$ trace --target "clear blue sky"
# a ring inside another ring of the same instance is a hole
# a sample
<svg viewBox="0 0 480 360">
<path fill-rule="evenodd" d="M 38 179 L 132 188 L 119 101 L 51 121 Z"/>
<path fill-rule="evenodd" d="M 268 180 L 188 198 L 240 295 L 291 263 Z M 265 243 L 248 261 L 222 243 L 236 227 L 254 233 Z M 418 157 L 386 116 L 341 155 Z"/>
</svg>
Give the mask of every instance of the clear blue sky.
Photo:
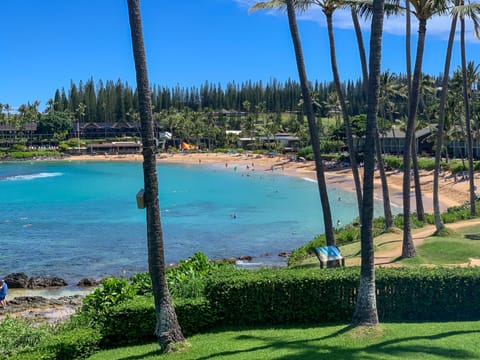
<svg viewBox="0 0 480 360">
<path fill-rule="evenodd" d="M 135 87 L 135 79 L 126 0 L 21 0 L 17 1 L 2 1 L 2 19 L 0 23 L 0 102 L 10 104 L 14 109 L 23 103 L 41 100 L 41 110 L 57 88 L 68 90 L 70 81 L 93 80 L 125 80 Z M 177 1 L 141 0 L 150 83 L 165 86 L 198 86 L 206 81 L 224 84 L 230 81 L 267 81 L 272 78 L 283 81 L 289 78 L 298 79 L 287 19 L 284 12 L 258 12 L 248 15 L 248 9 L 256 0 L 189 0 Z M 332 79 L 329 59 L 327 34 L 322 12 L 315 10 L 299 16 L 300 33 L 303 45 L 309 80 L 328 81 Z M 360 71 L 355 38 L 348 14 L 340 13 L 334 17 L 339 67 L 342 80 L 360 78 Z M 385 22 L 383 69 L 405 74 L 405 44 L 403 16 Z M 449 22 L 447 18 L 436 18 L 428 27 L 423 72 L 436 75 L 442 72 Z M 468 58 L 480 63 L 480 42 L 473 39 L 470 31 L 467 52 Z M 369 40 L 368 26 L 365 26 L 364 37 L 367 45 Z M 458 56 L 454 56 L 454 68 L 459 64 Z M 459 54 L 458 41 L 454 51 Z"/>
</svg>

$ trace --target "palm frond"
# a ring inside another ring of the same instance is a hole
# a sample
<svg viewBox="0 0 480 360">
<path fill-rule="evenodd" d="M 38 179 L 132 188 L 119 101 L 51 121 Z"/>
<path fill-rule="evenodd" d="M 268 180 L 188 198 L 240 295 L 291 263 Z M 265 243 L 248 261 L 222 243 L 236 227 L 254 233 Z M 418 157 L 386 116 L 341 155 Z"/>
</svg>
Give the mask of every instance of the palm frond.
<svg viewBox="0 0 480 360">
<path fill-rule="evenodd" d="M 477 39 L 480 39 L 480 4 L 476 3 L 467 3 L 469 4 L 455 6 L 451 11 L 455 16 L 455 14 L 462 18 L 469 18 L 472 20 L 474 27 L 474 34 Z"/>
<path fill-rule="evenodd" d="M 271 1 L 266 1 L 257 3 L 252 6 L 248 9 L 249 14 L 256 11 L 274 9 L 280 10 L 284 10 L 286 7 L 286 0 L 269 0 Z"/>
<path fill-rule="evenodd" d="M 357 12 L 358 16 L 364 19 L 370 19 L 372 15 L 373 4 L 373 0 L 343 0 L 341 4 L 342 8 L 354 8 Z M 384 13 L 386 17 L 399 14 L 401 12 L 405 9 L 401 6 L 397 0 L 392 1 L 386 1 L 384 4 Z"/>
<path fill-rule="evenodd" d="M 257 3 L 248 9 L 249 14 L 256 11 L 265 10 L 270 10 L 275 9 L 279 11 L 286 10 L 286 0 L 271 0 Z M 293 0 L 294 6 L 296 10 L 300 12 L 304 12 L 313 4 L 319 4 L 318 0 Z"/>
</svg>

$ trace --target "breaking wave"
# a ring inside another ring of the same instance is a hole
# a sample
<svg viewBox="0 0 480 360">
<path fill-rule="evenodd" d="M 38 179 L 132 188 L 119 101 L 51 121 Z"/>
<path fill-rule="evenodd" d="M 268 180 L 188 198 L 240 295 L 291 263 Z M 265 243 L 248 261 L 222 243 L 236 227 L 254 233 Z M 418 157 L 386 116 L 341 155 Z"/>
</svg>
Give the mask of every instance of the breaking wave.
<svg viewBox="0 0 480 360">
<path fill-rule="evenodd" d="M 64 173 L 56 172 L 39 172 L 41 173 L 27 174 L 17 175 L 2 177 L 4 178 L 0 178 L 0 180 L 5 181 L 26 181 L 38 179 L 43 178 L 56 177 L 64 175 L 62 174 Z"/>
</svg>

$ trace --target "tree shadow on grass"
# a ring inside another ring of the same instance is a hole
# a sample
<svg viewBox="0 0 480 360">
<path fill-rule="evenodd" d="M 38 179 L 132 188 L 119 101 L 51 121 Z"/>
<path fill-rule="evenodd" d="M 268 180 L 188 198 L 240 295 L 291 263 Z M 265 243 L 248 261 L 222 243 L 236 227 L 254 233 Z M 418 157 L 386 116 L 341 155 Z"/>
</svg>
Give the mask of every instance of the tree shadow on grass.
<svg viewBox="0 0 480 360">
<path fill-rule="evenodd" d="M 160 347 L 158 350 L 153 350 L 146 353 L 144 353 L 140 355 L 133 355 L 120 358 L 116 359 L 119 360 L 143 360 L 143 359 L 159 357 L 165 354 L 161 351 Z"/>
<path fill-rule="evenodd" d="M 317 342 L 330 339 L 347 333 L 354 327 L 348 326 L 329 335 L 312 339 L 291 341 L 280 341 L 273 337 L 262 337 L 246 335 L 237 336 L 234 340 L 239 342 L 243 340 L 247 341 L 258 340 L 266 344 L 242 350 L 236 350 L 213 353 L 197 360 L 237 358 L 239 355 L 243 359 L 249 358 L 258 359 L 262 357 L 261 352 L 268 351 L 277 351 L 286 350 L 295 354 L 280 355 L 274 359 L 285 360 L 315 360 L 320 358 L 324 360 L 334 359 L 365 360 L 377 360 L 388 356 L 408 359 L 417 358 L 422 358 L 426 355 L 435 356 L 441 359 L 471 359 L 478 358 L 479 354 L 460 349 L 450 349 L 434 345 L 401 344 L 405 342 L 420 340 L 439 340 L 454 336 L 475 333 L 480 333 L 480 331 L 453 331 L 425 336 L 415 336 L 393 339 L 361 347 L 354 347 L 332 346 L 327 343 L 323 344 Z"/>
</svg>

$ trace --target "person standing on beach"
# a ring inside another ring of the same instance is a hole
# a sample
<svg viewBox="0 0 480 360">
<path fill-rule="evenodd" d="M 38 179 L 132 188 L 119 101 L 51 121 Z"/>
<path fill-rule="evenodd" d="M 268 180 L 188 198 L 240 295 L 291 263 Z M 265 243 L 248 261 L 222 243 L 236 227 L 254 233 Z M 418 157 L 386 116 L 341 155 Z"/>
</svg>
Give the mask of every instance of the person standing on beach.
<svg viewBox="0 0 480 360">
<path fill-rule="evenodd" d="M 7 306 L 6 303 L 6 297 L 8 289 L 7 283 L 2 279 L 1 281 L 0 279 L 0 304 L 4 310 Z"/>
</svg>

